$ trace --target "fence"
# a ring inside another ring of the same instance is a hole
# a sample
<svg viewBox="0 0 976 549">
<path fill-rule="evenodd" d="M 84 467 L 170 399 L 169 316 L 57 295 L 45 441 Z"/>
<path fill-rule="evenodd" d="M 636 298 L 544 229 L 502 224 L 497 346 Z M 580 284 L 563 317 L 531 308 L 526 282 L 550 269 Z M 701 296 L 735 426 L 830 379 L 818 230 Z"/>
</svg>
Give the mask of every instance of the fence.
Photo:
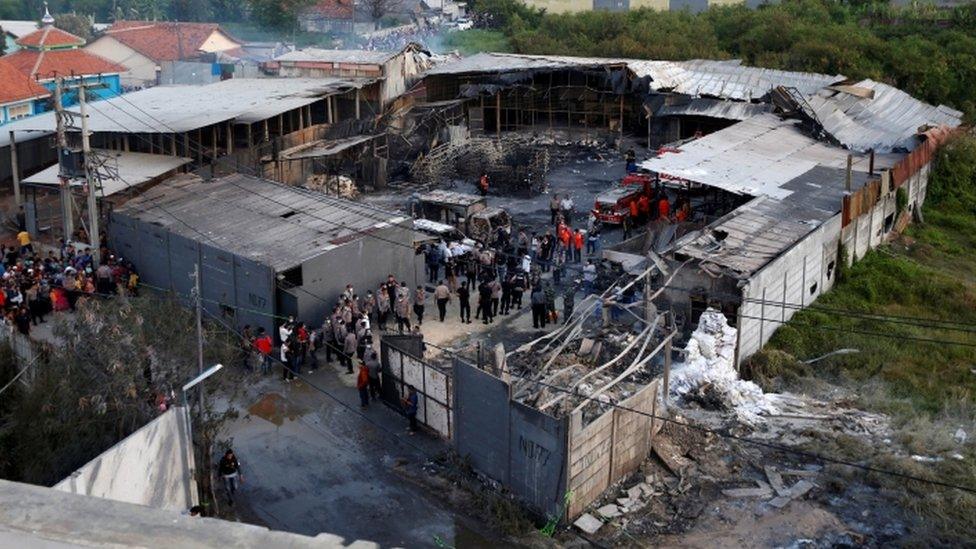
<svg viewBox="0 0 976 549">
<path fill-rule="evenodd" d="M 19 379 L 25 386 L 29 386 L 34 380 L 36 370 L 33 369 L 34 363 L 37 358 L 37 350 L 30 338 L 19 333 L 8 327 L 0 327 L 0 342 L 8 344 L 12 351 L 18 370 Z M 25 373 L 24 370 L 30 370 Z"/>
<path fill-rule="evenodd" d="M 421 340 L 418 336 L 396 335 L 384 335 L 381 341 L 382 395 L 385 402 L 397 408 L 401 407 L 401 400 L 406 394 L 406 386 L 411 385 L 416 389 L 418 396 L 417 421 L 446 439 L 453 438 L 452 404 L 452 376 L 446 371 L 419 359 Z"/>
</svg>

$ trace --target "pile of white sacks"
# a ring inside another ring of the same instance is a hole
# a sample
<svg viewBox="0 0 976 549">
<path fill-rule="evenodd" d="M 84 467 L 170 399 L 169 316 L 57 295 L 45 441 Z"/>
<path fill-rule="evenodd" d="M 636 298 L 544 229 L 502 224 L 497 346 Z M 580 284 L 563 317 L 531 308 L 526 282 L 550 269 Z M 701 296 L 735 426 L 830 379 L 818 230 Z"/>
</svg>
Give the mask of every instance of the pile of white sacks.
<svg viewBox="0 0 976 549">
<path fill-rule="evenodd" d="M 780 413 L 780 408 L 776 405 L 783 395 L 764 393 L 760 387 L 753 382 L 740 379 L 734 365 L 734 357 L 738 330 L 729 326 L 724 315 L 719 311 L 709 308 L 701 315 L 698 327 L 693 333 L 685 349 L 685 361 L 673 365 L 670 383 L 670 394 L 677 402 L 686 394 L 710 383 L 727 408 L 733 411 L 739 421 L 754 426 L 762 422 L 762 415 Z"/>
</svg>

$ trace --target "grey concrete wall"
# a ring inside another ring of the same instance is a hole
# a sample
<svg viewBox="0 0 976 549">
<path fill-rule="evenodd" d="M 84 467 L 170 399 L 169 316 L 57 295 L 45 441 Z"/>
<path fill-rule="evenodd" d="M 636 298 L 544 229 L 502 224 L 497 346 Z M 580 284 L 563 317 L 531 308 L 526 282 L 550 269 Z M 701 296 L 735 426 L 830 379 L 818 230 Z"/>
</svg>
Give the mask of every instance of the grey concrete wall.
<svg viewBox="0 0 976 549">
<path fill-rule="evenodd" d="M 423 272 L 416 270 L 416 261 L 412 246 L 412 232 L 395 226 L 370 232 L 371 236 L 363 236 L 308 261 L 302 266 L 303 290 L 295 290 L 291 293 L 297 297 L 299 318 L 318 324 L 331 309 L 347 284 L 353 284 L 356 293 L 362 297 L 370 290 L 375 292 L 379 284 L 391 273 L 414 289 Z"/>
<path fill-rule="evenodd" d="M 197 487 L 193 476 L 194 464 L 188 417 L 184 407 L 174 407 L 110 448 L 54 486 L 56 490 L 179 511 L 183 511 L 198 503 Z"/>
<path fill-rule="evenodd" d="M 454 360 L 454 393 L 455 447 L 461 458 L 469 458 L 474 469 L 507 486 L 509 482 L 509 461 L 508 457 L 510 426 L 510 388 L 505 382 L 464 362 Z"/>
<path fill-rule="evenodd" d="M 361 540 L 354 540 L 329 533 L 321 533 L 314 537 L 271 531 L 265 527 L 217 519 L 192 517 L 180 511 L 156 509 L 143 506 L 68 493 L 50 488 L 0 480 L 0 548 L 119 547 L 229 548 L 234 547 L 311 549 L 324 547 L 377 548 L 377 543 Z"/>
<path fill-rule="evenodd" d="M 566 484 L 567 442 L 568 422 L 564 419 L 557 419 L 510 399 L 510 388 L 507 383 L 473 366 L 454 360 L 454 393 L 455 448 L 462 458 L 468 458 L 476 470 L 499 482 L 531 508 L 543 516 L 563 516 L 562 506 Z"/>
<path fill-rule="evenodd" d="M 273 334 L 276 309 L 276 292 L 273 270 L 266 266 L 175 234 L 156 226 L 128 216 L 113 213 L 107 228 L 110 246 L 120 255 L 134 264 L 143 282 L 154 287 L 166 289 L 188 298 L 194 286 L 193 269 L 198 262 L 201 266 L 201 282 L 204 305 L 207 311 L 238 327 L 248 324 L 254 327 L 263 327 Z"/>
<path fill-rule="evenodd" d="M 561 517 L 566 484 L 565 465 L 567 461 L 567 422 L 553 417 L 518 402 L 511 402 L 510 425 L 511 432 L 509 458 L 510 476 L 509 489 L 532 507 L 549 516 Z"/>
</svg>

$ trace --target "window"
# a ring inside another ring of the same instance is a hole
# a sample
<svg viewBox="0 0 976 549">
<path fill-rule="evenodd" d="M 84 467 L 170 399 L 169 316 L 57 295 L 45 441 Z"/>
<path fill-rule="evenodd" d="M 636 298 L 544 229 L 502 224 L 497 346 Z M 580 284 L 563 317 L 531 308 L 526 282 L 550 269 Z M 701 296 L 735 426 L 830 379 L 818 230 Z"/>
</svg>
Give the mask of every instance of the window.
<svg viewBox="0 0 976 549">
<path fill-rule="evenodd" d="M 813 283 L 810 287 L 809 289 L 810 295 L 814 295 L 816 293 L 818 286 L 818 284 L 817 283 Z"/>
<path fill-rule="evenodd" d="M 12 105 L 7 108 L 8 112 L 8 116 L 9 120 L 15 120 L 27 117 L 31 115 L 32 111 L 30 103 L 22 103 L 24 104 Z"/>
</svg>

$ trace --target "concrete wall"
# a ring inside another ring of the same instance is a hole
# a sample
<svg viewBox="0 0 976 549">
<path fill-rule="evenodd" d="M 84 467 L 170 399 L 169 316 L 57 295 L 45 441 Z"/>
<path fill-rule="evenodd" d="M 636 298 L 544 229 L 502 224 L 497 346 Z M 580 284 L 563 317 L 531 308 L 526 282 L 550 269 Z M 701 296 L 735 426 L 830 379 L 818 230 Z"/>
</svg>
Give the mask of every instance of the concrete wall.
<svg viewBox="0 0 976 549">
<path fill-rule="evenodd" d="M 52 487 L 57 490 L 177 511 L 183 511 L 198 503 L 197 487 L 193 475 L 195 469 L 186 408 L 174 407 L 124 439 Z"/>
<path fill-rule="evenodd" d="M 276 288 L 273 270 L 269 267 L 172 233 L 154 225 L 145 223 L 128 216 L 112 213 L 108 227 L 109 246 L 124 258 L 132 261 L 145 284 L 171 291 L 188 298 L 194 285 L 192 274 L 195 263 L 201 264 L 201 282 L 204 307 L 211 313 L 218 316 L 233 316 L 227 321 L 240 327 L 246 324 L 264 328 L 273 334 L 274 324 L 272 316 L 276 311 Z M 222 304 L 232 309 L 223 309 Z"/>
<path fill-rule="evenodd" d="M 0 547 L 11 548 L 116 547 L 237 548 L 241 547 L 307 549 L 328 547 L 377 548 L 377 544 L 363 540 L 354 540 L 329 533 L 323 533 L 310 537 L 283 532 L 274 532 L 265 527 L 211 518 L 190 517 L 185 511 L 166 510 L 68 493 L 50 488 L 0 480 Z"/>
<path fill-rule="evenodd" d="M 400 227 L 392 226 L 371 231 L 369 236 L 363 236 L 308 261 L 302 267 L 303 289 L 291 292 L 296 296 L 299 317 L 313 323 L 323 318 L 331 309 L 347 284 L 353 284 L 357 293 L 362 297 L 369 290 L 375 291 L 391 272 L 401 281 L 406 281 L 412 290 L 425 279 L 419 278 L 412 244 L 413 232 Z M 377 211 L 378 218 L 385 215 Z"/>
<path fill-rule="evenodd" d="M 568 481 L 567 491 L 573 495 L 566 512 L 568 519 L 573 520 L 590 504 L 601 496 L 608 487 L 637 470 L 650 453 L 654 437 L 663 425 L 651 417 L 620 408 L 613 408 L 585 426 L 582 425 L 582 413 L 576 412 L 570 417 L 568 433 Z M 661 380 L 656 380 L 619 404 L 623 407 L 644 412 L 652 416 L 657 414 L 657 404 Z"/>
<path fill-rule="evenodd" d="M 461 361 L 454 360 L 454 373 L 455 447 L 461 457 L 469 459 L 476 470 L 502 484 L 529 507 L 544 516 L 561 517 L 564 511 L 567 427 L 566 419 L 558 419 L 510 399 L 510 387 L 506 382 Z"/>
<path fill-rule="evenodd" d="M 778 327 L 788 321 L 799 309 L 812 303 L 823 293 L 832 288 L 836 279 L 837 253 L 841 219 L 839 214 L 826 222 L 753 276 L 742 289 L 743 302 L 739 310 L 738 364 L 762 348 Z"/>
<path fill-rule="evenodd" d="M 761 349 L 779 327 L 788 321 L 796 312 L 812 303 L 823 293 L 833 287 L 836 279 L 836 267 L 841 259 L 837 257 L 839 244 L 843 243 L 850 263 L 864 257 L 866 253 L 884 242 L 896 225 L 897 211 L 896 191 L 889 185 L 889 171 L 882 174 L 882 195 L 869 211 L 853 219 L 847 226 L 842 228 L 842 218 L 840 214 L 830 219 L 752 277 L 742 289 L 743 303 L 739 311 L 739 335 L 737 357 L 737 366 Z M 927 163 L 903 184 L 908 197 L 907 211 L 913 211 L 923 206 L 930 167 Z"/>
<path fill-rule="evenodd" d="M 153 85 L 156 80 L 156 63 L 152 60 L 110 36 L 105 35 L 88 44 L 84 49 L 90 52 L 126 67 L 129 70 L 121 75 L 121 83 L 126 86 L 134 86 Z"/>
</svg>

